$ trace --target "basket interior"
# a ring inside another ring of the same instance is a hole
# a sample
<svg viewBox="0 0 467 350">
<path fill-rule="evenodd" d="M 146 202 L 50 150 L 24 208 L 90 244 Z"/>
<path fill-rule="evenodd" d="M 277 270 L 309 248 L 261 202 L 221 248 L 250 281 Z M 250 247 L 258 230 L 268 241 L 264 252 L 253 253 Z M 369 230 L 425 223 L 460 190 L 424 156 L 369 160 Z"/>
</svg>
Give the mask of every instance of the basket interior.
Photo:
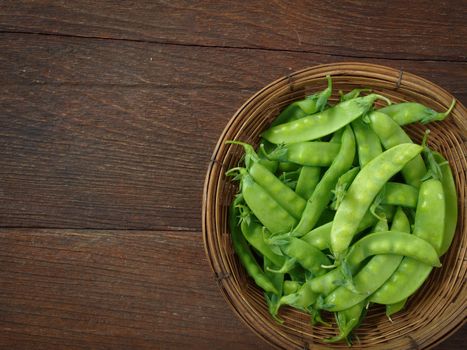
<svg viewBox="0 0 467 350">
<path fill-rule="evenodd" d="M 283 307 L 280 316 L 286 321 L 280 326 L 269 315 L 262 292 L 246 274 L 234 253 L 228 229 L 228 208 L 238 188 L 224 174 L 227 169 L 237 166 L 243 154 L 242 147 L 224 144 L 228 140 L 240 140 L 257 145 L 260 132 L 265 129 L 284 107 L 292 102 L 327 87 L 325 75 L 330 74 L 333 79 L 333 91 L 332 102 L 337 101 L 339 89 L 346 92 L 358 87 L 367 87 L 395 102 L 414 101 L 422 103 L 438 111 L 447 110 L 453 97 L 441 88 L 419 77 L 381 66 L 346 63 L 320 66 L 304 70 L 278 80 L 261 90 L 240 108 L 227 126 L 219 140 L 206 179 L 203 208 L 203 229 L 206 251 L 223 293 L 229 303 L 245 323 L 267 341 L 280 348 L 312 349 L 329 348 L 347 348 L 345 343 L 325 344 L 322 339 L 336 334 L 336 326 L 332 314 L 323 314 L 332 326 L 310 325 L 308 315 L 291 308 Z M 450 117 L 443 121 L 426 125 L 414 124 L 405 128 L 414 141 L 420 143 L 426 128 L 430 129 L 429 146 L 444 155 L 450 163 L 458 191 L 459 218 L 456 235 L 450 249 L 442 258 L 443 268 L 433 270 L 429 278 L 418 292 L 410 298 L 405 310 L 394 315 L 391 323 L 386 316 L 384 307 L 372 305 L 362 324 L 355 332 L 358 339 L 353 345 L 355 349 L 376 347 L 380 349 L 394 349 L 429 348 L 441 341 L 462 324 L 465 314 L 465 291 L 463 286 L 466 270 L 464 261 L 467 244 L 464 229 L 466 163 L 464 142 L 466 113 L 465 108 L 458 102 Z"/>
</svg>

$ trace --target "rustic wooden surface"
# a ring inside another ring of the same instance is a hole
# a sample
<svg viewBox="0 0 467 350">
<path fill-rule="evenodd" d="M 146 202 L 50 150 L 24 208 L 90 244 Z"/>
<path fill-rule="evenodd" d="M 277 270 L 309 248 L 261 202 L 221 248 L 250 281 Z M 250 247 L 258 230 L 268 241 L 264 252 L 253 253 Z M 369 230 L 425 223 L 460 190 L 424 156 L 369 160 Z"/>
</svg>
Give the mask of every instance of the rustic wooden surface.
<svg viewBox="0 0 467 350">
<path fill-rule="evenodd" d="M 10 349 L 240 349 L 269 347 L 238 320 L 221 296 L 207 262 L 201 238 L 200 204 L 205 173 L 214 144 L 226 123 L 243 101 L 267 83 L 292 71 L 317 64 L 349 60 L 379 63 L 418 74 L 446 88 L 465 104 L 467 100 L 467 5 L 466 1 L 412 2 L 408 11 L 406 1 L 379 2 L 283 1 L 234 2 L 222 5 L 216 2 L 152 1 L 4 1 L 0 5 L 0 348 Z M 465 327 L 435 349 L 463 349 L 466 341 Z"/>
</svg>

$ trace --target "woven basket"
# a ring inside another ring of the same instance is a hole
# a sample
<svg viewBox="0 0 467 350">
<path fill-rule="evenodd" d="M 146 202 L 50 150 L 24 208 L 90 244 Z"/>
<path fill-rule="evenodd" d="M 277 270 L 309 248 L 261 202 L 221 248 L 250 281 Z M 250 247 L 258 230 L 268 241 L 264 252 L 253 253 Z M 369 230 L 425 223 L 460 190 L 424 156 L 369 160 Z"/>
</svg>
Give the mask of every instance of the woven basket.
<svg viewBox="0 0 467 350">
<path fill-rule="evenodd" d="M 348 91 L 357 87 L 368 87 L 396 102 L 407 101 L 420 102 L 438 111 L 443 111 L 448 108 L 453 98 L 447 91 L 428 81 L 415 75 L 379 65 L 356 63 L 338 63 L 318 66 L 302 70 L 277 80 L 256 93 L 237 111 L 224 130 L 216 146 L 206 176 L 203 201 L 203 236 L 207 255 L 223 295 L 242 320 L 261 337 L 278 348 L 291 349 L 315 349 L 346 348 L 345 343 L 323 344 L 322 339 L 337 334 L 334 322 L 331 327 L 310 325 L 309 316 L 292 308 L 284 307 L 280 315 L 285 321 L 283 325 L 276 323 L 269 315 L 262 292 L 247 275 L 236 256 L 231 243 L 228 226 L 228 208 L 238 188 L 224 174 L 227 169 L 238 165 L 243 152 L 240 147 L 224 144 L 228 140 L 241 140 L 257 145 L 259 140 L 259 133 L 264 130 L 286 105 L 307 95 L 326 88 L 325 75 L 332 75 L 334 92 L 340 90 Z M 449 250 L 442 259 L 442 268 L 434 269 L 429 278 L 414 296 L 410 298 L 405 311 L 395 314 L 392 323 L 386 318 L 384 307 L 373 305 L 359 328 L 355 332 L 359 340 L 354 343 L 353 348 L 402 349 L 427 349 L 443 341 L 466 322 L 466 291 L 464 284 L 467 267 L 465 263 L 467 240 L 464 230 L 465 218 L 466 147 L 464 141 L 467 131 L 467 110 L 458 101 L 452 113 L 445 121 L 423 126 L 419 124 L 407 126 L 406 130 L 412 138 L 420 143 L 426 127 L 430 129 L 429 146 L 443 154 L 450 161 L 458 191 L 459 218 L 456 235 Z M 329 321 L 335 322 L 332 315 L 325 315 Z M 337 101 L 337 96 L 333 94 L 332 101 Z"/>
</svg>

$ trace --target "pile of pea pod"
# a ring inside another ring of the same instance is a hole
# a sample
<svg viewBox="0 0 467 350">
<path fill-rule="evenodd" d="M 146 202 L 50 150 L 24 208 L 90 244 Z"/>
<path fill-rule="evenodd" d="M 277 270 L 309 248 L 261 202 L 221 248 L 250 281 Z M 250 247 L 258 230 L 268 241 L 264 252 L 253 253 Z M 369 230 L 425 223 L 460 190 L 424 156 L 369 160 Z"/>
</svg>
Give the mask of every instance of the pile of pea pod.
<svg viewBox="0 0 467 350">
<path fill-rule="evenodd" d="M 427 130 L 422 146 L 413 142 L 402 126 L 416 122 L 425 123 L 446 119 L 455 104 L 455 99 L 448 111 L 441 113 L 415 102 L 392 104 L 386 97 L 373 93 L 368 89 L 355 89 L 345 94 L 340 91 L 340 101 L 331 106 L 329 99 L 332 93 L 332 79 L 327 77 L 328 85 L 326 89 L 288 105 L 261 135 L 260 145 L 256 150 L 251 145 L 238 141 L 228 141 L 244 148 L 244 156 L 239 167 L 231 168 L 226 174 L 239 182 L 239 191 L 230 207 L 229 220 L 232 241 L 236 254 L 248 274 L 264 292 L 270 314 L 279 322 L 283 322 L 279 313 L 281 306 L 287 305 L 309 313 L 312 323 L 326 323 L 320 311 L 334 312 L 337 326 L 336 335 L 323 341 L 351 341 L 351 331 L 360 324 L 370 304 L 385 304 L 387 317 L 405 308 L 406 300 L 421 287 L 433 268 L 441 266 L 439 258 L 448 250 L 456 230 L 457 218 L 457 194 L 450 166 L 442 155 L 431 150 L 426 144 Z M 375 100 L 384 100 L 384 107 L 375 109 Z"/>
</svg>

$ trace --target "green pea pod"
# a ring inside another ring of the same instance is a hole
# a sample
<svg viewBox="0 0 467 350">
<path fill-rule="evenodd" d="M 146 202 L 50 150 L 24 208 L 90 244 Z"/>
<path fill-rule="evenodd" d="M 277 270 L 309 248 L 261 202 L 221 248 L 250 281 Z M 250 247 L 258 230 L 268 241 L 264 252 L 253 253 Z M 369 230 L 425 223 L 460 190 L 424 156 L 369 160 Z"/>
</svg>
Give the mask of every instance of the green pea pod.
<svg viewBox="0 0 467 350">
<path fill-rule="evenodd" d="M 334 256 L 338 259 L 345 253 L 357 229 L 360 222 L 378 193 L 388 180 L 399 171 L 412 159 L 422 151 L 423 147 L 413 144 L 401 144 L 390 149 L 382 153 L 367 164 L 360 172 L 354 180 L 336 213 L 331 233 L 331 245 Z"/>
<path fill-rule="evenodd" d="M 441 168 L 442 176 L 441 180 L 445 197 L 445 222 L 442 246 L 440 250 L 440 255 L 444 255 L 450 246 L 456 230 L 458 216 L 457 197 L 457 192 L 453 176 L 449 164 L 441 154 L 434 152 L 434 158 Z"/>
<path fill-rule="evenodd" d="M 281 297 L 279 303 L 278 301 L 277 307 L 275 311 L 276 316 L 280 307 L 284 305 L 289 305 L 293 307 L 303 311 L 307 311 L 310 306 L 316 302 L 318 295 L 314 293 L 307 283 L 304 283 L 296 292 L 291 294 L 285 295 Z"/>
<path fill-rule="evenodd" d="M 380 112 L 376 111 L 369 114 L 370 125 L 373 130 L 378 136 L 385 149 L 387 150 L 397 145 L 408 143 L 413 143 L 411 139 L 399 125 L 387 115 Z M 410 162 L 406 164 L 402 170 L 402 174 L 405 180 L 408 184 L 418 188 L 420 186 L 421 182 L 427 171 L 423 158 L 419 154 L 410 161 Z"/>
<path fill-rule="evenodd" d="M 240 169 L 241 183 L 241 188 L 244 199 L 246 203 L 253 213 L 264 226 L 273 234 L 290 232 L 297 222 L 293 216 L 281 206 L 274 199 L 265 189 L 255 182 L 245 169 Z"/>
<path fill-rule="evenodd" d="M 265 242 L 263 234 L 263 226 L 254 220 L 249 209 L 245 208 L 246 209 L 240 210 L 241 214 L 241 230 L 244 237 L 252 247 L 277 266 L 282 266 L 285 261 L 284 257 L 276 254 L 272 251 L 270 246 Z"/>
<path fill-rule="evenodd" d="M 440 250 L 445 224 L 445 210 L 443 190 L 437 180 L 428 180 L 421 185 L 420 189 L 417 210 L 416 210 L 413 236 L 420 236 L 427 240 L 431 248 L 436 252 L 435 247 Z M 412 256 L 404 258 L 398 268 L 384 285 L 371 296 L 370 301 L 382 304 L 392 304 L 397 303 L 405 299 L 415 292 L 425 281 L 432 269 L 432 266 L 437 266 L 425 261 L 421 261 Z"/>
<path fill-rule="evenodd" d="M 374 131 L 360 118 L 359 118 L 351 123 L 356 139 L 357 147 L 359 164 L 362 169 L 369 161 L 370 161 L 377 156 L 383 152 L 380 140 Z"/>
<path fill-rule="evenodd" d="M 273 161 L 290 162 L 304 166 L 309 166 L 326 167 L 330 165 L 339 152 L 340 144 L 314 141 L 315 142 L 302 142 L 279 146 L 277 151 L 268 154 L 268 158 Z"/>
<path fill-rule="evenodd" d="M 268 292 L 277 293 L 279 292 L 274 286 L 270 279 L 266 275 L 256 261 L 241 233 L 237 218 L 239 214 L 238 211 L 237 204 L 241 201 L 241 197 L 237 197 L 233 202 L 229 210 L 229 224 L 232 243 L 235 251 L 240 261 L 248 274 L 255 282 L 259 287 Z"/>
<path fill-rule="evenodd" d="M 417 204 L 418 196 L 418 189 L 412 186 L 406 184 L 394 182 L 388 182 L 384 187 L 384 193 L 382 201 L 383 204 L 415 208 Z"/>
<path fill-rule="evenodd" d="M 386 315 L 390 320 L 392 315 L 400 311 L 404 308 L 407 301 L 407 299 L 404 299 L 394 304 L 390 304 L 386 305 Z"/>
<path fill-rule="evenodd" d="M 358 173 L 360 169 L 359 167 L 354 167 L 349 170 L 340 176 L 335 187 L 333 191 L 334 197 L 333 201 L 330 206 L 333 210 L 337 210 L 344 197 L 346 192 L 348 188 L 355 178 Z"/>
<path fill-rule="evenodd" d="M 316 114 L 270 128 L 262 133 L 262 137 L 275 144 L 287 143 L 293 143 L 314 140 L 332 133 L 340 129 L 365 113 L 372 107 L 374 102 L 378 99 L 383 99 L 389 102 L 388 98 L 375 94 L 371 94 L 364 97 L 357 98 L 340 103 L 335 106 Z"/>
<path fill-rule="evenodd" d="M 300 172 L 295 190 L 296 193 L 306 200 L 310 198 L 314 191 L 320 179 L 321 168 L 317 167 L 303 166 L 300 171 Z"/>
<path fill-rule="evenodd" d="M 436 251 L 431 244 L 416 236 L 408 233 L 395 231 L 390 231 L 386 232 L 378 232 L 369 234 L 358 241 L 352 246 L 346 259 L 348 264 L 352 265 L 356 265 L 369 256 L 381 254 L 394 254 L 409 257 L 420 262 L 431 266 L 440 267 L 441 265 Z"/>
<path fill-rule="evenodd" d="M 340 176 L 346 172 L 352 165 L 355 154 L 355 141 L 353 133 L 350 127 L 346 127 L 342 135 L 342 140 L 339 153 L 323 176 L 306 205 L 299 223 L 293 232 L 294 235 L 301 236 L 307 233 L 315 226 L 324 210 L 330 201 L 332 196 L 331 190 L 334 188 Z"/>
<path fill-rule="evenodd" d="M 352 282 L 354 291 L 348 289 L 344 286 L 339 287 L 326 297 L 325 304 L 329 305 L 328 311 L 341 311 L 349 308 L 363 301 L 382 286 L 390 277 L 398 267 L 403 257 L 402 255 L 392 254 L 395 250 L 388 254 L 382 254 L 373 256 L 367 264 L 353 277 Z M 400 228 L 406 232 L 411 229 L 408 223 L 408 219 L 402 210 L 399 207 L 394 217 L 393 224 L 393 228 Z M 378 222 L 377 226 L 382 226 L 387 232 L 387 221 L 383 220 Z M 391 234 L 385 239 L 392 240 Z M 372 245 L 383 244 L 373 242 Z"/>
<path fill-rule="evenodd" d="M 340 341 L 345 339 L 350 347 L 351 344 L 348 338 L 352 330 L 357 327 L 360 323 L 365 313 L 365 302 L 361 302 L 349 308 L 335 313 L 335 317 L 339 330 L 339 335 L 329 338 L 323 340 L 329 343 Z"/>
<path fill-rule="evenodd" d="M 361 92 L 371 92 L 371 89 L 365 88 L 356 88 L 345 94 L 344 95 L 343 91 L 339 91 L 340 99 L 341 102 L 347 101 L 358 97 L 360 96 Z"/>
<path fill-rule="evenodd" d="M 265 275 L 269 278 L 274 286 L 278 292 L 277 294 L 272 292 L 265 292 L 265 297 L 268 307 L 270 314 L 280 323 L 282 323 L 280 319 L 276 317 L 275 311 L 279 302 L 283 292 L 284 274 L 280 274 L 274 273 L 269 272 L 268 269 L 275 268 L 276 266 L 275 264 L 265 257 L 264 258 L 263 264 L 264 266 L 264 271 Z"/>
<path fill-rule="evenodd" d="M 443 113 L 440 113 L 419 103 L 411 102 L 406 102 L 392 105 L 379 109 L 379 111 L 388 115 L 396 122 L 400 125 L 405 125 L 416 122 L 420 122 L 424 124 L 429 123 L 433 121 L 440 121 L 445 119 L 450 113 L 455 105 L 456 101 L 454 98 L 451 105 L 447 111 Z"/>
<path fill-rule="evenodd" d="M 282 124 L 302 118 L 306 116 L 323 110 L 326 105 L 328 99 L 332 93 L 332 81 L 330 76 L 327 76 L 328 85 L 326 89 L 318 93 L 308 96 L 304 99 L 299 101 L 294 102 L 287 106 L 272 123 L 271 127 Z"/>
<path fill-rule="evenodd" d="M 322 265 L 329 265 L 330 262 L 326 255 L 319 250 L 300 239 L 292 237 L 287 244 L 282 247 L 282 249 L 286 255 L 294 259 L 302 266 L 316 276 L 324 273 Z"/>
</svg>

